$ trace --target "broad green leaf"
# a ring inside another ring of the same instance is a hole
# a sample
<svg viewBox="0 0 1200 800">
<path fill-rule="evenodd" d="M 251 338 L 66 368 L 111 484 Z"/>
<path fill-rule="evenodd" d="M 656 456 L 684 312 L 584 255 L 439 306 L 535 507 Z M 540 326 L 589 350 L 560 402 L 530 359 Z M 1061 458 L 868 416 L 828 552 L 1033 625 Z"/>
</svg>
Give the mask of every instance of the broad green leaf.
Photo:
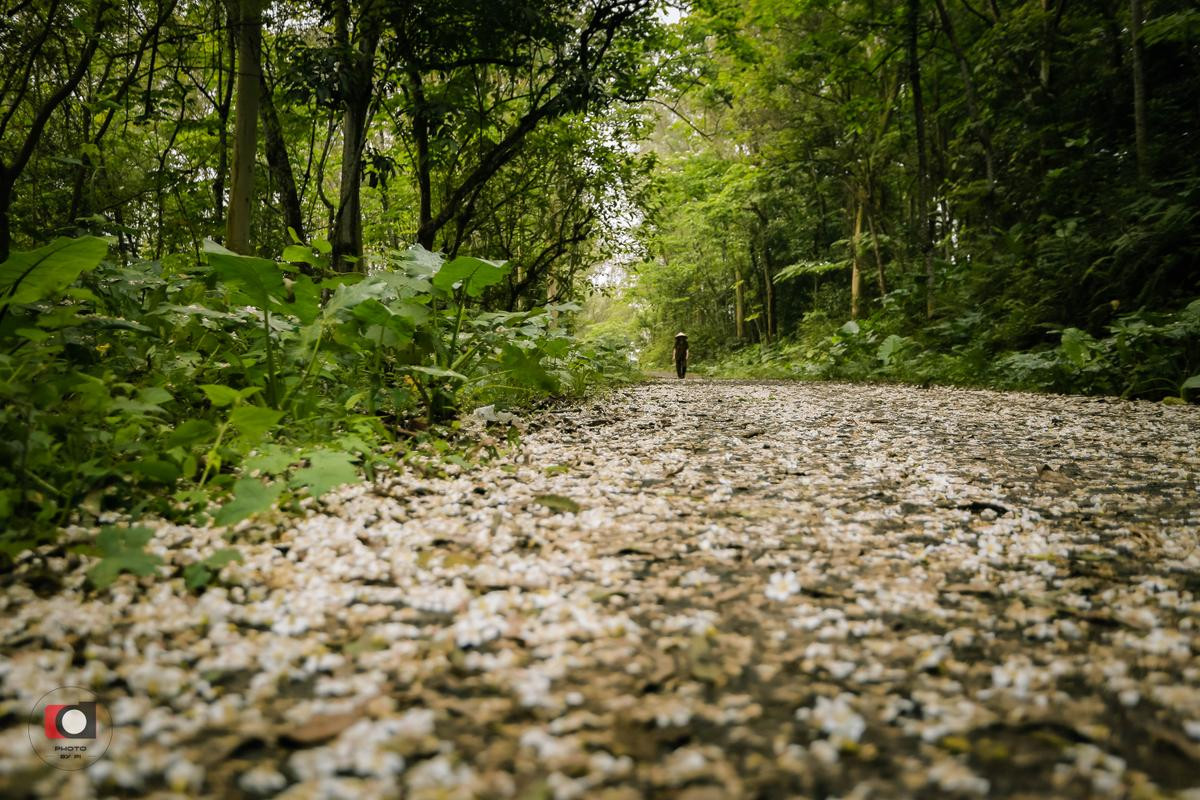
<svg viewBox="0 0 1200 800">
<path fill-rule="evenodd" d="M 387 292 L 386 284 L 371 277 L 351 285 L 338 285 L 333 295 L 325 306 L 324 313 L 326 317 L 331 317 L 343 310 L 351 309 L 369 299 L 377 300 Z"/>
<path fill-rule="evenodd" d="M 334 487 L 357 481 L 359 476 L 353 462 L 355 458 L 353 454 L 335 450 L 319 449 L 308 454 L 309 466 L 295 471 L 288 484 L 294 488 L 307 486 L 312 497 L 320 497 Z"/>
<path fill-rule="evenodd" d="M 171 401 L 174 399 L 172 394 L 164 388 L 157 386 L 148 386 L 141 389 L 138 394 L 138 399 L 144 403 L 156 405 Z"/>
<path fill-rule="evenodd" d="M 291 287 L 294 300 L 283 307 L 287 312 L 295 315 L 303 325 L 308 325 L 314 322 L 320 315 L 320 300 L 321 290 L 308 275 L 299 275 L 294 278 L 292 287 Z"/>
<path fill-rule="evenodd" d="M 840 332 L 851 335 L 857 335 L 860 331 L 860 326 L 855 320 L 848 320 L 839 330 Z"/>
<path fill-rule="evenodd" d="M 293 244 L 285 247 L 282 253 L 282 257 L 284 261 L 296 263 L 305 263 L 311 265 L 316 265 L 319 263 L 318 258 L 311 248 L 303 245 Z"/>
<path fill-rule="evenodd" d="M 260 309 L 273 309 L 281 307 L 277 299 L 286 295 L 282 271 L 276 262 L 261 258 L 235 254 L 209 241 L 205 240 L 205 250 L 210 268 L 222 282 L 238 290 L 245 295 L 251 304 Z"/>
<path fill-rule="evenodd" d="M 889 365 L 897 352 L 904 346 L 905 342 L 904 338 L 895 334 L 891 334 L 882 342 L 877 352 L 877 357 L 885 366 Z"/>
<path fill-rule="evenodd" d="M 265 474 L 276 475 L 285 472 L 290 465 L 300 460 L 299 454 L 294 450 L 275 444 L 269 444 L 262 448 L 261 452 L 244 460 L 242 465 L 243 469 L 250 472 L 259 471 Z"/>
<path fill-rule="evenodd" d="M 427 250 L 419 244 L 415 244 L 406 250 L 395 252 L 394 256 L 408 269 L 411 274 L 417 275 L 432 276 L 442 264 L 444 259 L 441 255 Z"/>
<path fill-rule="evenodd" d="M 234 486 L 232 499 L 214 514 L 214 523 L 221 526 L 232 525 L 253 514 L 265 511 L 272 507 L 284 488 L 282 483 L 264 484 L 256 478 L 243 478 L 238 480 Z"/>
<path fill-rule="evenodd" d="M 241 395 L 238 391 L 228 386 L 212 384 L 204 384 L 199 387 L 204 393 L 214 407 L 225 407 L 233 404 L 241 399 Z"/>
<path fill-rule="evenodd" d="M 223 548 L 217 550 L 201 561 L 190 564 L 184 570 L 185 585 L 190 591 L 206 586 L 223 566 L 233 562 L 244 562 L 241 552 L 234 548 Z"/>
<path fill-rule="evenodd" d="M 201 419 L 189 419 L 180 424 L 168 437 L 166 441 L 166 448 L 182 447 L 187 448 L 197 443 L 211 438 L 215 433 L 215 427 L 211 422 Z"/>
<path fill-rule="evenodd" d="M 179 466 L 172 462 L 162 459 L 145 459 L 133 463 L 130 467 L 132 471 L 150 480 L 166 485 L 171 485 L 180 477 L 181 473 Z"/>
<path fill-rule="evenodd" d="M 203 562 L 196 562 L 186 566 L 183 571 L 186 589 L 194 590 L 207 585 L 211 580 L 213 576 L 213 572 L 206 567 Z"/>
<path fill-rule="evenodd" d="M 1077 367 L 1084 367 L 1090 358 L 1094 339 L 1084 331 L 1076 328 L 1067 328 L 1062 331 L 1061 349 L 1068 360 Z"/>
<path fill-rule="evenodd" d="M 1196 374 L 1186 379 L 1181 385 L 1181 389 L 1185 390 L 1190 389 L 1200 389 L 1200 374 Z"/>
<path fill-rule="evenodd" d="M 511 382 L 521 385 L 533 386 L 546 391 L 553 392 L 560 388 L 557 379 L 547 371 L 541 362 L 541 356 L 536 350 L 527 351 L 515 345 L 509 344 L 503 348 L 500 363 L 509 374 Z"/>
<path fill-rule="evenodd" d="M 62 292 L 83 273 L 95 269 L 107 254 L 109 243 L 104 239 L 92 236 L 74 238 L 59 238 L 50 244 L 32 251 L 14 252 L 0 266 L 0 310 L 11 304 L 28 304 L 51 298 Z"/>
<path fill-rule="evenodd" d="M 105 589 L 114 582 L 121 572 L 128 572 L 140 576 L 146 576 L 154 573 L 157 566 L 163 562 L 157 555 L 145 553 L 143 549 L 153 535 L 150 529 L 142 527 L 124 529 L 106 525 L 101 531 L 96 540 L 96 544 L 102 555 L 101 560 L 88 570 L 87 576 L 92 585 L 98 589 Z"/>
<path fill-rule="evenodd" d="M 232 411 L 229 418 L 231 423 L 238 431 L 245 440 L 253 442 L 261 439 L 270 429 L 276 425 L 283 416 L 283 412 L 264 407 L 251 405 L 242 405 Z"/>
<path fill-rule="evenodd" d="M 35 328 L 21 328 L 14 331 L 17 336 L 24 338 L 32 342 L 37 343 L 43 342 L 51 336 L 49 332 Z"/>
<path fill-rule="evenodd" d="M 457 284 L 461 284 L 466 294 L 472 297 L 478 297 L 486 287 L 499 283 L 506 276 L 510 269 L 506 262 L 495 262 L 468 256 L 460 256 L 446 263 L 434 274 L 432 281 L 434 286 L 448 292 Z"/>
</svg>

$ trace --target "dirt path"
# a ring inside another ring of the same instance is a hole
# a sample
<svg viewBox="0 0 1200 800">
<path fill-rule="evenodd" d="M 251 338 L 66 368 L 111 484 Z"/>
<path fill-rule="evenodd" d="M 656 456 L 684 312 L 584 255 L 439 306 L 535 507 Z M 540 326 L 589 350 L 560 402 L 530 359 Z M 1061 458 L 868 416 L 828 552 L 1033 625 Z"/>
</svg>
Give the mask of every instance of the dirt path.
<svg viewBox="0 0 1200 800">
<path fill-rule="evenodd" d="M 123 578 L 102 596 L 84 593 L 81 558 L 28 559 L 21 570 L 69 572 L 67 588 L 44 597 L 14 586 L 0 599 L 0 795 L 83 796 L 94 794 L 325 797 L 709 798 L 770 797 L 1200 797 L 1200 409 L 1107 400 L 896 387 L 697 381 L 658 381 L 529 420 L 519 451 L 482 468 L 437 478 L 408 471 L 375 488 L 350 488 L 305 519 L 243 525 L 229 535 L 245 557 L 198 596 L 175 580 Z M 91 686 L 117 725 L 104 758 L 77 773 L 46 769 L 30 750 L 26 722 L 38 696 L 65 684 Z M 186 564 L 227 543 L 217 531 L 163 525 L 151 544 L 171 566 Z"/>
</svg>

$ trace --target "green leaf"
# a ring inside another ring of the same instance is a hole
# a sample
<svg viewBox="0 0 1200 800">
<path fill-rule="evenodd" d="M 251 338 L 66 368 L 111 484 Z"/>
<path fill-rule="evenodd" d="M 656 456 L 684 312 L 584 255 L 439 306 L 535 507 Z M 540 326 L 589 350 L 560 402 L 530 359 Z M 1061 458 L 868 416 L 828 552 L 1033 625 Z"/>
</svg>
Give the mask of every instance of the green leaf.
<svg viewBox="0 0 1200 800">
<path fill-rule="evenodd" d="M 283 412 L 259 406 L 249 405 L 242 405 L 232 411 L 229 418 L 230 422 L 239 432 L 244 439 L 251 442 L 257 442 L 272 428 L 276 425 L 283 416 Z"/>
<path fill-rule="evenodd" d="M 190 564 L 184 570 L 185 585 L 190 591 L 208 585 L 219 570 L 228 563 L 245 561 L 240 552 L 234 548 L 223 548 L 216 551 L 201 561 Z"/>
<path fill-rule="evenodd" d="M 144 403 L 156 405 L 171 401 L 174 399 L 171 393 L 162 387 L 156 386 L 148 386 L 141 389 L 138 394 L 138 399 Z"/>
<path fill-rule="evenodd" d="M 443 263 L 443 259 L 441 255 L 427 250 L 419 244 L 415 244 L 406 250 L 395 253 L 396 258 L 405 265 L 412 274 L 427 276 L 433 275 Z"/>
<path fill-rule="evenodd" d="M 564 496 L 553 494 L 539 494 L 532 497 L 533 502 L 540 504 L 556 512 L 563 513 L 577 513 L 581 510 L 581 506 L 577 502 L 570 498 Z"/>
<path fill-rule="evenodd" d="M 541 363 L 541 355 L 536 351 L 527 351 L 515 345 L 509 344 L 504 347 L 500 361 L 506 371 L 510 373 L 511 380 L 519 385 L 529 385 L 550 392 L 557 391 L 559 387 L 557 379 L 547 371 Z"/>
<path fill-rule="evenodd" d="M 212 405 L 219 408 L 231 405 L 240 400 L 241 396 L 239 392 L 231 387 L 223 385 L 209 384 L 204 384 L 199 387 L 207 397 Z"/>
<path fill-rule="evenodd" d="M 113 526 L 105 526 L 97 537 L 96 544 L 102 555 L 101 560 L 87 571 L 87 576 L 91 584 L 98 589 L 105 589 L 113 583 L 121 572 L 129 572 L 138 576 L 145 576 L 153 574 L 157 566 L 162 563 L 162 559 L 156 555 L 145 553 L 143 548 L 153 535 L 150 529 L 143 527 L 137 527 L 124 529 Z"/>
<path fill-rule="evenodd" d="M 181 473 L 179 466 L 170 461 L 159 459 L 145 459 L 131 464 L 132 471 L 150 480 L 166 485 L 171 485 L 180 477 Z"/>
<path fill-rule="evenodd" d="M 178 447 L 190 447 L 196 443 L 210 438 L 215 432 L 215 427 L 211 422 L 201 419 L 189 419 L 180 424 L 168 437 L 165 443 L 167 449 Z"/>
<path fill-rule="evenodd" d="M 445 291 L 450 291 L 457 284 L 461 284 L 466 294 L 472 297 L 478 297 L 486 287 L 499 283 L 506 276 L 510 269 L 506 262 L 495 262 L 468 256 L 460 256 L 442 265 L 434 275 L 432 281 L 434 286 Z"/>
<path fill-rule="evenodd" d="M 196 562 L 186 566 L 183 573 L 185 581 L 185 585 L 188 590 L 194 590 L 206 586 L 211 580 L 214 574 L 201 562 Z"/>
<path fill-rule="evenodd" d="M 282 483 L 264 484 L 256 478 L 242 478 L 236 482 L 233 491 L 233 498 L 214 514 L 214 523 L 221 526 L 232 525 L 253 514 L 265 511 L 272 507 L 284 488 Z"/>
<path fill-rule="evenodd" d="M 280 304 L 276 299 L 285 295 L 282 270 L 276 262 L 256 257 L 238 255 L 219 246 L 209 240 L 205 240 L 205 250 L 210 268 L 222 282 L 240 291 L 258 309 L 278 308 Z"/>
<path fill-rule="evenodd" d="M 839 332 L 851 335 L 857 335 L 860 331 L 860 326 L 855 320 L 848 320 L 839 330 Z"/>
<path fill-rule="evenodd" d="M 14 252 L 0 266 L 0 310 L 11 304 L 28 304 L 51 298 L 62 292 L 83 273 L 95 269 L 107 254 L 109 243 L 104 239 L 91 236 L 76 238 L 60 238 L 46 246 L 32 251 Z"/>
<path fill-rule="evenodd" d="M 877 358 L 882 362 L 884 366 L 888 366 L 897 352 L 903 347 L 906 342 L 905 338 L 892 333 L 882 342 L 877 352 Z"/>
<path fill-rule="evenodd" d="M 269 444 L 263 448 L 261 453 L 243 460 L 242 468 L 247 471 L 259 471 L 265 474 L 274 475 L 281 474 L 287 470 L 289 466 L 299 460 L 299 454 L 294 450 L 275 444 Z"/>
<path fill-rule="evenodd" d="M 358 481 L 358 472 L 353 463 L 355 458 L 353 454 L 335 450 L 319 449 L 308 454 L 309 466 L 295 471 L 288 484 L 294 488 L 307 486 L 312 497 L 320 497 L 334 487 L 353 482 Z"/>
<path fill-rule="evenodd" d="M 387 329 L 398 335 L 405 341 L 410 340 L 415 327 L 414 317 L 394 313 L 390 307 L 373 298 L 368 298 L 353 308 L 353 315 L 358 319 L 371 325 L 378 325 Z M 427 319 L 429 312 L 424 307 L 417 306 Z M 416 305 L 405 303 L 404 307 Z"/>
<path fill-rule="evenodd" d="M 1077 367 L 1084 367 L 1090 359 L 1095 341 L 1088 333 L 1076 328 L 1067 328 L 1062 331 L 1061 349 L 1070 362 Z"/>
<path fill-rule="evenodd" d="M 1193 389 L 1200 389 L 1200 374 L 1196 374 L 1188 378 L 1182 383 L 1181 388 L 1182 390 Z"/>
<path fill-rule="evenodd" d="M 437 367 L 413 365 L 404 365 L 402 369 L 427 375 L 432 377 L 445 378 L 462 381 L 467 381 L 467 376 L 453 370 Z"/>
<path fill-rule="evenodd" d="M 308 275 L 299 275 L 293 280 L 292 291 L 294 300 L 285 306 L 286 310 L 297 317 L 303 325 L 312 324 L 320 315 L 320 300 L 321 290 Z"/>
<path fill-rule="evenodd" d="M 311 265 L 318 265 L 318 259 L 310 247 L 302 245 L 293 244 L 285 247 L 282 254 L 283 261 L 295 263 L 303 263 Z"/>
</svg>

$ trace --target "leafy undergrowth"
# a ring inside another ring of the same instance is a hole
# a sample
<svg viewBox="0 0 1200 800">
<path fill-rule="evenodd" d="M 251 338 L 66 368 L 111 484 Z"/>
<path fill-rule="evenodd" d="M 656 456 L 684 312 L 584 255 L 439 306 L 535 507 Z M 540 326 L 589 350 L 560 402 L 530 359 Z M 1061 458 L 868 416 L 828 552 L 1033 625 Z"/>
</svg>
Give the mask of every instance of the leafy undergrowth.
<svg viewBox="0 0 1200 800">
<path fill-rule="evenodd" d="M 289 245 L 280 261 L 236 255 L 209 241 L 200 264 L 181 256 L 129 263 L 110 258 L 107 239 L 84 237 L 58 240 L 38 250 L 14 253 L 0 268 L 0 499 L 0 561 L 55 538 L 62 526 L 150 514 L 178 521 L 229 525 L 276 506 L 290 507 L 404 459 L 416 442 L 460 459 L 479 449 L 456 436 L 461 409 L 479 405 L 502 410 L 548 395 L 579 395 L 607 381 L 633 377 L 628 361 L 617 342 L 578 342 L 555 317 L 577 309 L 569 303 L 517 312 L 486 311 L 486 291 L 507 278 L 509 265 L 470 257 L 448 260 L 418 247 L 388 253 L 381 268 L 368 274 L 331 273 L 328 242 Z M 103 585 L 122 569 L 143 574 L 138 540 L 102 533 L 96 544 L 105 558 L 92 583 Z M 189 580 L 201 583 L 217 562 L 197 567 Z"/>
<path fill-rule="evenodd" d="M 987 333 L 995 327 L 982 313 L 972 312 L 930 326 L 920 333 L 906 335 L 901 320 L 883 313 L 861 320 L 841 323 L 822 313 L 809 314 L 793 336 L 771 345 L 754 344 L 693 366 L 694 373 L 723 377 L 833 379 L 955 385 L 1082 394 L 1097 394 L 1178 402 L 1200 401 L 1200 298 L 1177 312 L 1152 313 L 1140 312 L 1119 316 L 1107 329 L 1107 335 L 1098 338 L 1078 328 L 1068 327 L 1051 331 L 1056 342 L 1031 350 L 1003 350 L 990 343 Z"/>
</svg>

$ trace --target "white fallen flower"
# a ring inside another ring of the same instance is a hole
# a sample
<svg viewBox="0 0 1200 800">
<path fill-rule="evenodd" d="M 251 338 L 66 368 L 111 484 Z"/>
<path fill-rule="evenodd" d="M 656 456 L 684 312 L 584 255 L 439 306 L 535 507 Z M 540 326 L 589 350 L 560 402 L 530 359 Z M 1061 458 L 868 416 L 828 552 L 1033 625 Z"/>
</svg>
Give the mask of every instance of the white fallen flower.
<svg viewBox="0 0 1200 800">
<path fill-rule="evenodd" d="M 851 704 L 852 696 L 844 693 L 832 699 L 825 697 L 818 697 L 816 703 L 811 712 L 811 719 L 835 741 L 858 742 L 866 728 L 865 720 L 855 712 Z"/>
<path fill-rule="evenodd" d="M 800 592 L 801 588 L 800 582 L 794 571 L 790 570 L 784 572 L 776 572 L 771 575 L 764 593 L 769 600 L 782 601 Z"/>
</svg>

